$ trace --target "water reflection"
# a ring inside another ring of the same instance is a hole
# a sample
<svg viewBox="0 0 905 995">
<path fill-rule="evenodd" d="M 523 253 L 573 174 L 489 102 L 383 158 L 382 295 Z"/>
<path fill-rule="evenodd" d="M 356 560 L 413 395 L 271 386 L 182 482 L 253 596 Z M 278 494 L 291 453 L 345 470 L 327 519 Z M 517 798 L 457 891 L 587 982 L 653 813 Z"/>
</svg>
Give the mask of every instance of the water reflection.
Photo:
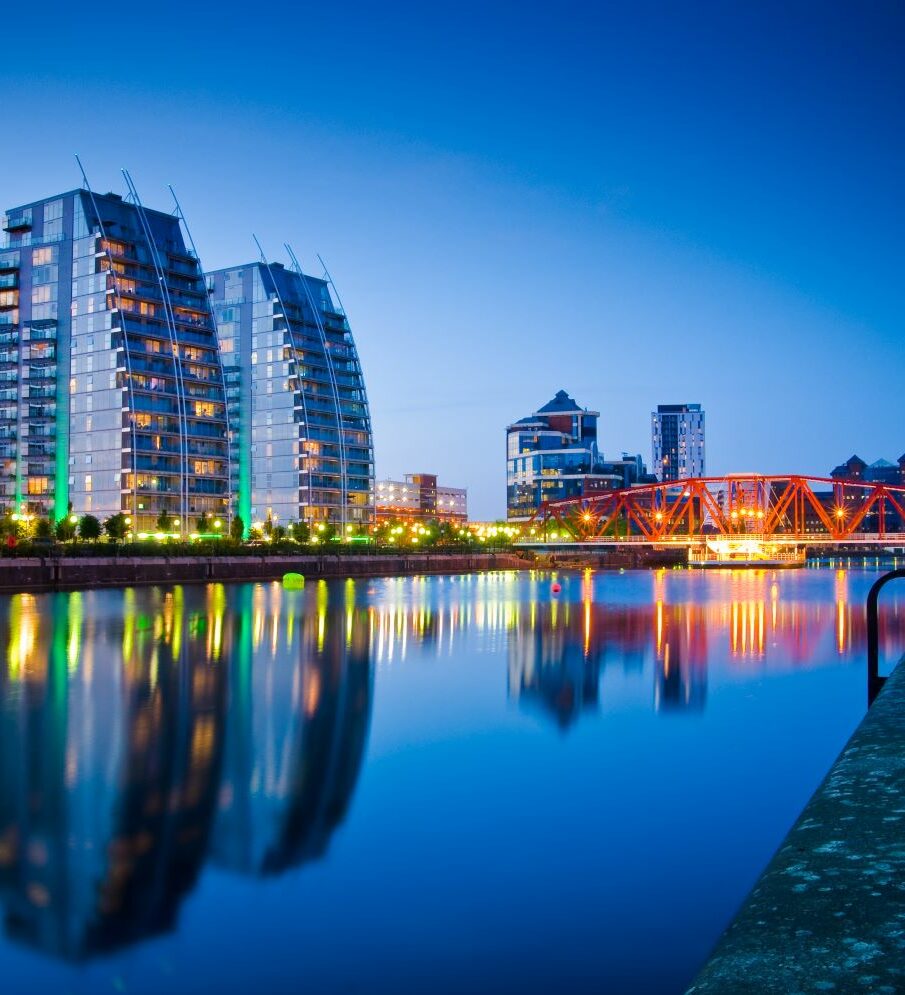
<svg viewBox="0 0 905 995">
<path fill-rule="evenodd" d="M 239 587 L 228 593 L 221 584 L 205 588 L 12 596 L 0 635 L 7 648 L 5 667 L 0 667 L 0 886 L 7 936 L 74 961 L 173 929 L 180 906 L 207 859 L 243 872 L 275 872 L 320 854 L 345 812 L 357 776 L 367 732 L 372 690 L 365 611 L 329 604 L 324 589 L 310 612 L 301 612 L 278 587 Z"/>
<path fill-rule="evenodd" d="M 317 613 L 295 618 L 289 614 L 284 631 L 280 633 L 278 606 L 269 615 L 270 632 L 265 632 L 263 589 L 240 591 L 240 605 L 230 663 L 230 716 L 219 812 L 213 842 L 213 858 L 218 864 L 244 873 L 271 874 L 323 854 L 333 829 L 342 821 L 352 795 L 364 751 L 372 694 L 367 618 L 363 609 L 328 612 L 323 602 Z M 278 654 L 278 640 L 283 639 L 289 662 Z M 270 640 L 270 653 L 258 653 L 266 637 Z"/>
<path fill-rule="evenodd" d="M 622 604 L 612 574 L 561 575 L 562 593 L 552 596 L 550 576 L 534 575 L 520 582 L 512 575 L 488 587 L 486 576 L 446 581 L 445 594 L 413 580 L 410 601 L 392 600 L 376 608 L 374 654 L 378 667 L 404 661 L 412 650 L 451 654 L 471 629 L 503 637 L 508 647 L 508 695 L 528 708 L 538 708 L 565 730 L 583 714 L 597 710 L 601 702 L 600 680 L 608 667 L 639 674 L 651 664 L 654 708 L 662 712 L 701 711 L 707 702 L 708 658 L 728 658 L 741 666 L 812 667 L 828 643 L 837 657 L 863 656 L 866 646 L 865 590 L 850 596 L 851 570 L 834 571 L 832 603 L 826 598 L 821 575 L 819 596 L 801 592 L 799 581 L 815 574 L 785 574 L 774 571 L 729 571 L 698 578 L 663 570 L 632 578 L 649 589 L 649 598 Z M 905 624 L 897 601 L 891 598 L 881 608 L 881 645 L 889 657 L 901 651 Z"/>
<path fill-rule="evenodd" d="M 684 572 L 561 575 L 562 591 L 554 595 L 549 574 L 512 574 L 309 584 L 304 591 L 285 591 L 277 584 L 136 589 L 16 596 L 0 600 L 0 834 L 0 892 L 7 936 L 66 960 L 81 960 L 174 929 L 184 902 L 209 864 L 242 876 L 274 875 L 321 857 L 349 810 L 364 758 L 374 692 L 374 669 L 418 668 L 425 660 L 446 659 L 459 669 L 482 654 L 506 667 L 506 692 L 494 683 L 494 694 L 564 730 L 630 696 L 645 710 L 691 718 L 715 704 L 720 686 L 745 676 L 863 659 L 866 640 L 864 598 L 871 576 L 823 571 L 820 576 L 764 572 L 697 576 Z M 891 656 L 904 641 L 902 601 L 893 596 L 884 603 L 883 646 Z M 472 707 L 464 689 L 462 709 Z"/>
</svg>

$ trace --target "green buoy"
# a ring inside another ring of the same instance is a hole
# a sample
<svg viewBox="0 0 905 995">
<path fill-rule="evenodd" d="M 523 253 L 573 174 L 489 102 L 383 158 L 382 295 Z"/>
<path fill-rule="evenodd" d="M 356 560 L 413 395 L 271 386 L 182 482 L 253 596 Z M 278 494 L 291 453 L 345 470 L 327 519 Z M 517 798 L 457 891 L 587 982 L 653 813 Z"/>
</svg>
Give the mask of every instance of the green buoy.
<svg viewBox="0 0 905 995">
<path fill-rule="evenodd" d="M 302 574 L 295 572 L 288 572 L 283 575 L 282 582 L 284 588 L 292 590 L 299 590 L 303 588 L 304 584 L 304 577 Z"/>
</svg>

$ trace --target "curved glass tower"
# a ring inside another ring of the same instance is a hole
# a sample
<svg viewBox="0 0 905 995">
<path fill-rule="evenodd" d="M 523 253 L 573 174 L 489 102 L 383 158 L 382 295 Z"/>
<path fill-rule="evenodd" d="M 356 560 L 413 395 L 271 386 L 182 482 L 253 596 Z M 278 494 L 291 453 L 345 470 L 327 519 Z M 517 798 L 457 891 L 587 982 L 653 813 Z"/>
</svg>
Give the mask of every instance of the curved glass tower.
<svg viewBox="0 0 905 995">
<path fill-rule="evenodd" d="M 347 535 L 369 525 L 373 518 L 373 448 L 370 417 L 362 372 L 349 323 L 329 283 L 276 263 L 257 262 L 212 272 L 206 277 L 216 318 L 227 387 L 231 433 L 232 488 L 235 509 L 246 525 L 303 521 L 314 527 L 330 524 Z"/>
<path fill-rule="evenodd" d="M 103 518 L 121 512 L 131 516 L 134 532 L 190 532 L 197 528 L 202 515 L 225 518 L 229 511 L 227 412 L 218 344 L 200 263 L 185 242 L 179 216 L 143 208 L 129 179 L 130 199 L 81 189 L 11 210 L 4 216 L 0 258 L 0 490 L 7 506 L 60 520 L 71 511 Z M 13 400 L 9 381 L 18 380 L 17 405 Z"/>
</svg>

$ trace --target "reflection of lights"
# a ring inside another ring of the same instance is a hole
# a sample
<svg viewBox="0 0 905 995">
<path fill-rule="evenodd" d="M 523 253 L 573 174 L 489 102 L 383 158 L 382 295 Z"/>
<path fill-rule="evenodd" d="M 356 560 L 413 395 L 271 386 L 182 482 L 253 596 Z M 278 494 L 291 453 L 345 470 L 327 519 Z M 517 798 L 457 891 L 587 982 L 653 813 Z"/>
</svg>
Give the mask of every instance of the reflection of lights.
<svg viewBox="0 0 905 995">
<path fill-rule="evenodd" d="M 82 592 L 76 591 L 70 595 L 68 610 L 69 638 L 67 644 L 67 660 L 69 673 L 75 672 L 78 667 L 83 614 L 82 609 Z"/>
<path fill-rule="evenodd" d="M 10 681 L 16 682 L 29 675 L 31 660 L 34 651 L 37 632 L 36 628 L 35 599 L 31 594 L 16 594 L 10 599 L 9 622 L 9 637 L 7 651 L 7 668 Z"/>
</svg>

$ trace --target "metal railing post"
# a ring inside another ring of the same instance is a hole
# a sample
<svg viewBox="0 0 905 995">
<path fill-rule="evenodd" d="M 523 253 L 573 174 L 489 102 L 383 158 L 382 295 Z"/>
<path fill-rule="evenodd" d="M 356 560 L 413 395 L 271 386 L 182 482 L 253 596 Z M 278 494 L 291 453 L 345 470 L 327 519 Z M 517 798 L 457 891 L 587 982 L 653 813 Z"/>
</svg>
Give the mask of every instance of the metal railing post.
<svg viewBox="0 0 905 995">
<path fill-rule="evenodd" d="M 867 599 L 867 666 L 868 708 L 872 704 L 887 679 L 879 675 L 879 642 L 878 619 L 878 600 L 880 592 L 885 585 L 894 579 L 905 577 L 905 569 L 896 569 L 881 576 L 871 587 Z"/>
</svg>

